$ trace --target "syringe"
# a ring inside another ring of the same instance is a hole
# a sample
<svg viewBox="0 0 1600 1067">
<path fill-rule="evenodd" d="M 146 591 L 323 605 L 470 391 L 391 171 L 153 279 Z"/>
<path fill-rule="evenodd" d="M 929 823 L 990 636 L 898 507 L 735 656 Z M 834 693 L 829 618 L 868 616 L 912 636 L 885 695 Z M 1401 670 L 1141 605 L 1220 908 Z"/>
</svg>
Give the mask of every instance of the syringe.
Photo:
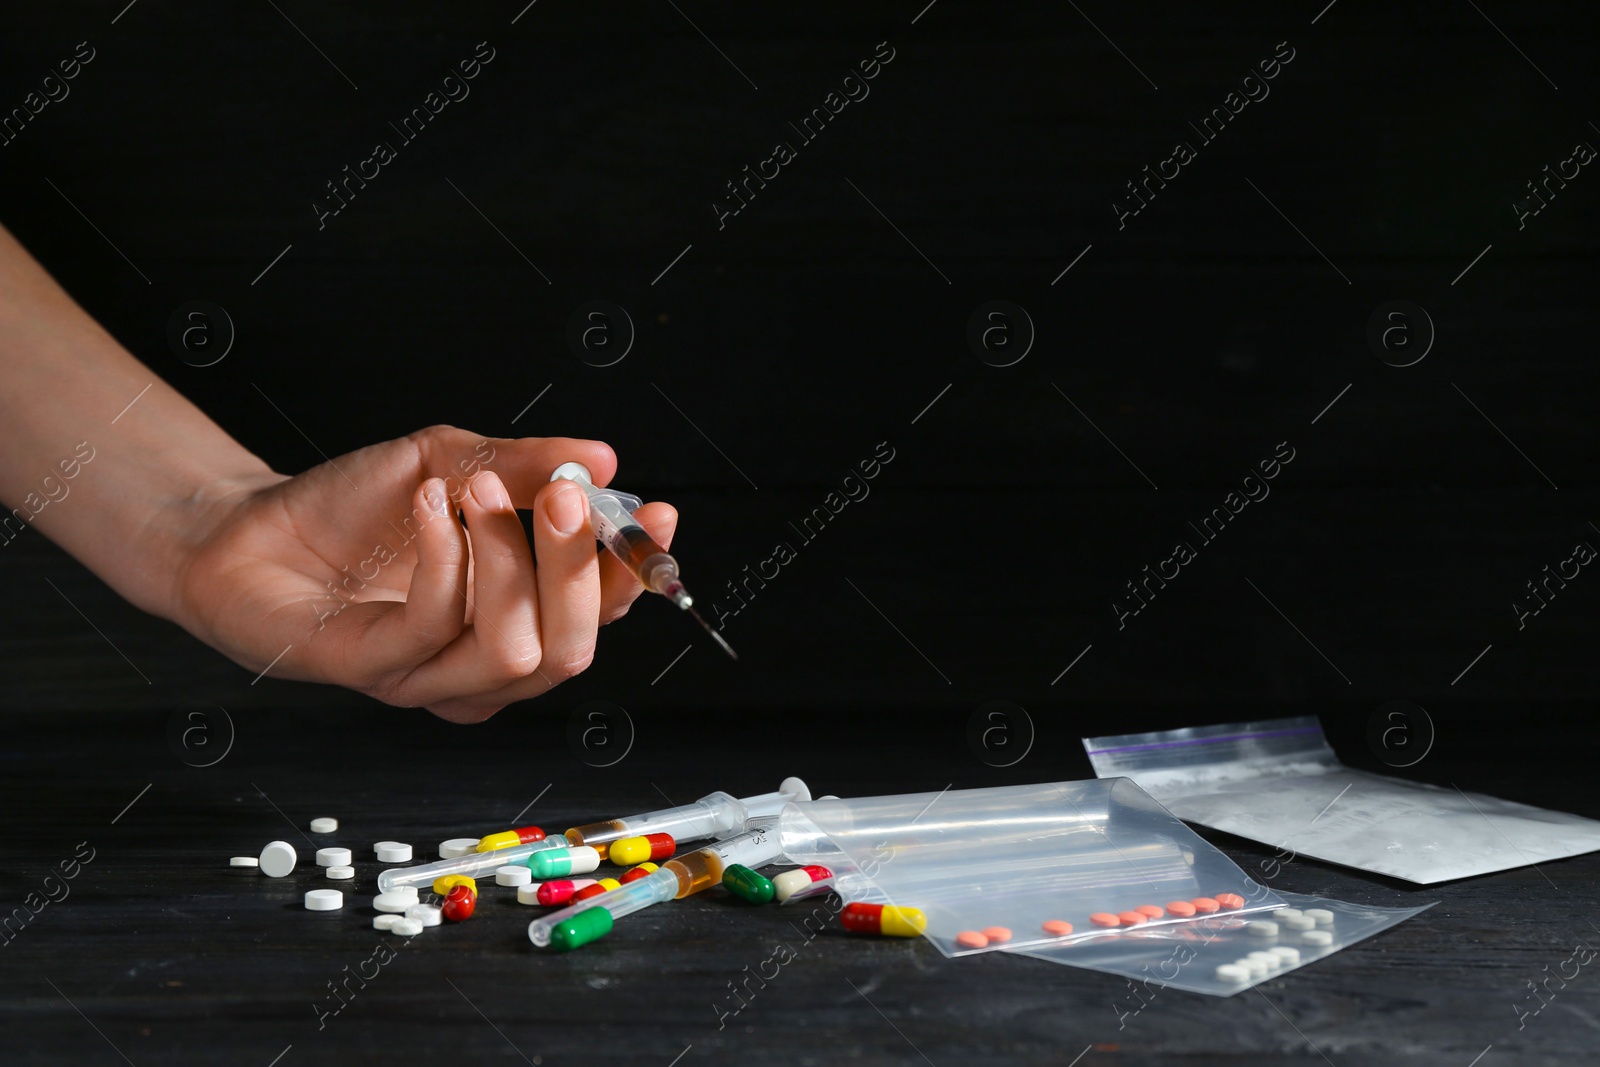
<svg viewBox="0 0 1600 1067">
<path fill-rule="evenodd" d="M 552 946 L 563 950 L 576 948 L 604 936 L 612 929 L 614 920 L 661 902 L 690 896 L 720 882 L 725 868 L 737 863 L 753 869 L 779 861 L 782 853 L 775 815 L 756 819 L 756 824 L 738 835 L 720 841 L 679 858 L 668 860 L 656 871 L 643 878 L 530 922 L 527 935 L 536 947 Z"/>
<path fill-rule="evenodd" d="M 635 576 L 645 589 L 663 595 L 694 618 L 731 658 L 738 658 L 725 639 L 693 609 L 693 599 L 680 580 L 678 562 L 652 539 L 631 514 L 644 503 L 639 497 L 610 488 L 598 488 L 593 483 L 590 471 L 581 463 L 567 462 L 556 468 L 550 480 L 568 479 L 582 487 L 589 499 L 592 526 L 596 536 Z"/>
<path fill-rule="evenodd" d="M 654 833 L 668 833 L 678 842 L 726 836 L 745 828 L 752 820 L 779 814 L 787 803 L 810 801 L 810 790 L 802 780 L 792 777 L 784 780 L 776 792 L 738 799 L 725 792 L 714 792 L 689 804 L 638 815 L 570 828 L 562 836 L 573 845 L 593 845 L 606 859 L 609 843 L 624 838 Z"/>
<path fill-rule="evenodd" d="M 777 792 L 739 799 L 719 790 L 687 805 L 576 827 L 561 835 L 551 835 L 540 841 L 408 867 L 383 870 L 377 878 L 381 892 L 408 885 L 431 885 L 436 878 L 446 874 L 488 875 L 501 866 L 521 863 L 536 852 L 551 848 L 591 845 L 605 858 L 609 843 L 623 838 L 659 832 L 669 833 L 679 842 L 712 838 L 740 831 L 751 819 L 778 814 L 790 801 L 810 801 L 810 790 L 802 780 L 793 777 L 783 780 Z"/>
</svg>

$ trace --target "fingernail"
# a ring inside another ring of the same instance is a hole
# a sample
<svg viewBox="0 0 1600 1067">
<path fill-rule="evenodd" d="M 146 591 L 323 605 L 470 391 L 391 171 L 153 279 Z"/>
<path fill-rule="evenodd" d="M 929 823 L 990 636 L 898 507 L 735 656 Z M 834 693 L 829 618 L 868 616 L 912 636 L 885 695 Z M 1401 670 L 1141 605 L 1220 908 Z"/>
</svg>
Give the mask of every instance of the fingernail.
<svg viewBox="0 0 1600 1067">
<path fill-rule="evenodd" d="M 491 511 L 512 511 L 512 504 L 500 479 L 491 472 L 484 471 L 472 480 L 472 494 L 481 506 Z"/>
<path fill-rule="evenodd" d="M 444 514 L 446 506 L 446 496 L 442 480 L 435 478 L 431 478 L 424 482 L 423 494 L 429 507 L 438 513 Z"/>
<path fill-rule="evenodd" d="M 575 534 L 585 522 L 586 500 L 584 492 L 576 484 L 570 484 L 557 490 L 547 500 L 546 509 L 549 520 L 557 532 L 566 535 Z"/>
</svg>

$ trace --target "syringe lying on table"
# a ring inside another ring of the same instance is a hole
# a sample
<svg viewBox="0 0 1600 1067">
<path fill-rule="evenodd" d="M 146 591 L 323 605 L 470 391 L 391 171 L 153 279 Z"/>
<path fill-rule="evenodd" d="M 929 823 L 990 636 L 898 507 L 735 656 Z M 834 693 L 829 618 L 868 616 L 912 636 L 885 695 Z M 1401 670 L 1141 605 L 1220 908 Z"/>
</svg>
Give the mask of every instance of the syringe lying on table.
<svg viewBox="0 0 1600 1067">
<path fill-rule="evenodd" d="M 582 487 L 589 500 L 592 526 L 597 539 L 619 559 L 647 590 L 663 595 L 692 616 L 732 659 L 738 658 L 726 640 L 704 620 L 693 607 L 693 600 L 680 579 L 678 561 L 653 540 L 632 515 L 644 503 L 639 497 L 610 488 L 599 488 L 593 484 L 590 470 L 580 462 L 566 462 L 556 468 L 550 480 L 568 479 Z"/>
<path fill-rule="evenodd" d="M 658 903 L 690 896 L 720 882 L 726 867 L 737 864 L 754 869 L 779 861 L 782 853 L 775 815 L 755 820 L 755 824 L 741 833 L 667 862 L 645 877 L 533 921 L 527 931 L 534 946 L 569 950 L 604 937 L 612 928 L 615 920 Z"/>
<path fill-rule="evenodd" d="M 596 847 L 604 859 L 610 843 L 623 838 L 666 832 L 679 842 L 713 838 L 738 832 L 752 820 L 777 815 L 790 801 L 810 801 L 811 795 L 807 785 L 797 777 L 785 778 L 778 791 L 740 799 L 718 790 L 690 804 L 576 827 L 541 840 L 410 867 L 386 869 L 378 875 L 378 886 L 384 892 L 406 885 L 431 885 L 438 877 L 449 874 L 488 875 L 501 866 L 525 863 L 529 856 L 546 849 L 585 845 Z"/>
</svg>

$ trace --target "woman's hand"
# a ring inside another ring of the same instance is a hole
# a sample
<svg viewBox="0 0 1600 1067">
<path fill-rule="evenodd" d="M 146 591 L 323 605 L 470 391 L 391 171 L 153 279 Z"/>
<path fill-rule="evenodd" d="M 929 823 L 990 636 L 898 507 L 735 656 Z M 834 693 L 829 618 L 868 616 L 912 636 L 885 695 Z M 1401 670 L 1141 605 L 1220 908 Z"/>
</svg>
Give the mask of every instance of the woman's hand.
<svg viewBox="0 0 1600 1067">
<path fill-rule="evenodd" d="M 564 461 L 581 461 L 604 486 L 616 471 L 615 454 L 602 442 L 559 438 L 489 439 L 451 427 L 435 427 L 339 457 L 297 476 L 263 475 L 241 479 L 200 509 L 206 530 L 179 564 L 174 614 L 188 630 L 251 670 L 348 686 L 392 704 L 424 707 L 453 722 L 480 721 L 511 702 L 536 696 L 587 668 L 593 657 L 597 627 L 623 615 L 642 587 L 613 556 L 597 554 L 586 496 L 574 482 L 549 482 L 551 472 Z M 657 542 L 669 546 L 678 516 L 670 505 L 652 502 L 636 516 Z M 532 546 L 514 509 L 532 510 Z"/>
</svg>

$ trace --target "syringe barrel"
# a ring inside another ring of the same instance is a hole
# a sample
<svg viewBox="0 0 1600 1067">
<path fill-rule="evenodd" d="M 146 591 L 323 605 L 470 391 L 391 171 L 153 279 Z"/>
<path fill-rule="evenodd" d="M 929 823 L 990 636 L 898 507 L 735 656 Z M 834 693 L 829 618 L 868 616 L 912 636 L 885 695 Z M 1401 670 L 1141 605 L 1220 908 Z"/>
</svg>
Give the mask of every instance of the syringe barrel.
<svg viewBox="0 0 1600 1067">
<path fill-rule="evenodd" d="M 742 802 L 728 794 L 719 791 L 686 805 L 569 829 L 565 835 L 576 842 L 595 847 L 606 853 L 608 844 L 622 838 L 654 833 L 669 833 L 678 841 L 700 840 L 733 832 L 741 827 L 745 818 L 745 808 Z"/>
<path fill-rule="evenodd" d="M 529 940 L 537 947 L 546 947 L 550 944 L 551 934 L 556 926 L 577 914 L 593 907 L 606 907 L 614 921 L 654 904 L 674 899 L 679 886 L 677 877 L 664 869 L 659 869 L 644 878 L 587 899 L 535 920 L 528 927 Z"/>
<path fill-rule="evenodd" d="M 677 899 L 695 894 L 720 882 L 727 866 L 738 864 L 754 869 L 779 861 L 783 854 L 776 825 L 776 817 L 762 817 L 743 833 L 719 841 L 687 855 L 668 860 L 660 869 L 673 872 L 678 881 Z"/>
<path fill-rule="evenodd" d="M 438 877 L 449 874 L 463 874 L 475 877 L 493 873 L 498 867 L 522 863 L 530 855 L 549 848 L 568 847 L 569 841 L 562 835 L 553 835 L 539 841 L 484 853 L 475 852 L 462 856 L 409 867 L 386 869 L 378 875 L 379 890 L 385 892 L 401 886 L 431 885 Z"/>
</svg>

